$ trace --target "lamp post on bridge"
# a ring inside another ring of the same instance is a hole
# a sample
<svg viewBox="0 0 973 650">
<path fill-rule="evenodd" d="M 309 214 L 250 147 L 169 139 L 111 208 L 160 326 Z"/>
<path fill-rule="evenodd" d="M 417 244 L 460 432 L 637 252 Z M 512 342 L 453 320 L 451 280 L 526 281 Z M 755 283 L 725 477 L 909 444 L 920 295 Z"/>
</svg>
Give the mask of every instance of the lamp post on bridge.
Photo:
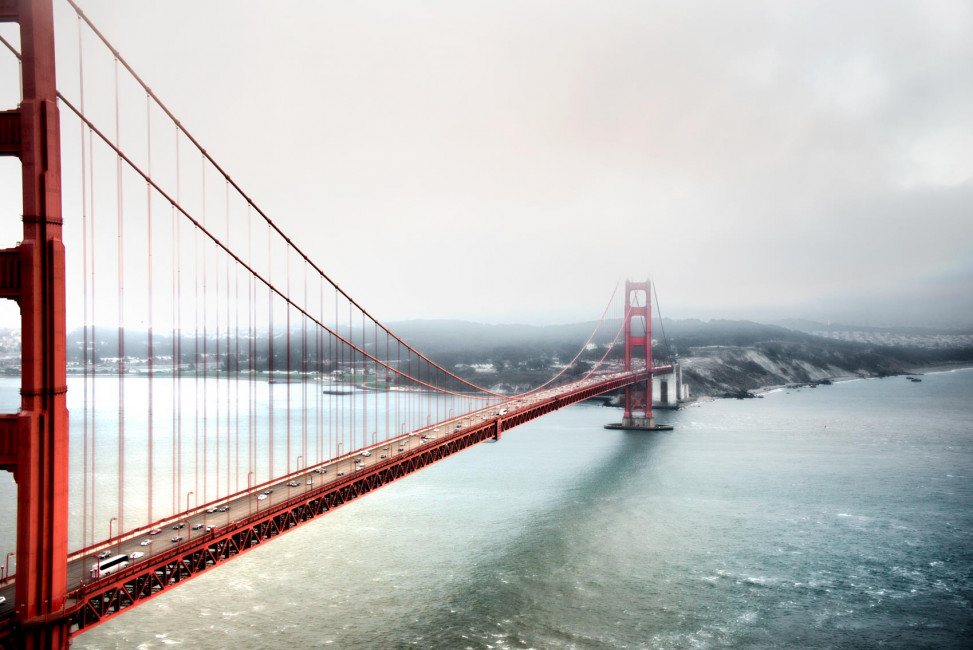
<svg viewBox="0 0 973 650">
<path fill-rule="evenodd" d="M 11 556 L 16 556 L 16 552 L 7 552 L 6 558 L 3 578 L 2 580 L 4 583 L 8 581 L 10 573 L 9 570 L 9 561 Z"/>
<path fill-rule="evenodd" d="M 112 537 L 112 530 L 113 524 L 118 518 L 119 517 L 115 516 L 110 519 L 109 524 L 109 534 L 108 538 L 109 542 L 111 541 Z M 118 546 L 118 550 L 120 550 L 120 546 L 121 542 L 119 539 Z"/>
<path fill-rule="evenodd" d="M 193 491 L 188 491 L 186 498 L 186 510 L 184 514 L 186 515 L 185 520 L 188 528 L 188 524 L 189 498 L 190 496 L 196 493 Z M 191 539 L 191 530 L 190 528 L 186 535 Z"/>
<path fill-rule="evenodd" d="M 252 505 L 253 501 L 252 486 L 252 480 L 255 475 L 254 471 L 248 471 L 248 510 L 249 514 L 252 514 Z"/>
</svg>

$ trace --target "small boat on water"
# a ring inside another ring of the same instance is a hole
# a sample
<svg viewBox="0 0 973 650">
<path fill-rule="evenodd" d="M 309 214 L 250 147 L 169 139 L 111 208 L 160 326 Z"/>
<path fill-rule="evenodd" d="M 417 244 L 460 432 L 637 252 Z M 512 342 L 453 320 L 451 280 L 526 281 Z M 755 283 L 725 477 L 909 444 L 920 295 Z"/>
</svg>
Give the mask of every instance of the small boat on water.
<svg viewBox="0 0 973 650">
<path fill-rule="evenodd" d="M 909 381 L 916 382 L 920 382 L 922 381 L 921 378 L 916 377 L 912 376 L 908 376 L 906 377 Z"/>
</svg>

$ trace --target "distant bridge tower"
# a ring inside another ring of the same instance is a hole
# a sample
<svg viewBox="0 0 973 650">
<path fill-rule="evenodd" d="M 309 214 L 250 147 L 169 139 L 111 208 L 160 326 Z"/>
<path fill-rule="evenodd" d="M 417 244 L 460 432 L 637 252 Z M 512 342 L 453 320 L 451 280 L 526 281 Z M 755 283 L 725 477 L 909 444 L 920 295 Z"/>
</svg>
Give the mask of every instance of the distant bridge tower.
<svg viewBox="0 0 973 650">
<path fill-rule="evenodd" d="M 652 364 L 651 289 L 650 281 L 634 282 L 627 280 L 625 288 L 626 304 L 624 331 L 624 371 L 637 370 L 641 368 L 633 368 L 633 360 L 641 357 L 644 363 L 644 369 L 651 372 Z M 606 428 L 613 428 L 647 430 L 672 430 L 672 425 L 656 425 L 652 412 L 653 382 L 650 374 L 649 380 L 625 387 L 625 404 L 622 424 L 609 424 Z M 633 356 L 636 349 L 641 349 L 641 354 Z"/>
<path fill-rule="evenodd" d="M 637 348 L 641 348 L 645 369 L 652 368 L 651 326 L 651 297 L 649 281 L 641 282 L 633 282 L 626 280 L 626 313 L 624 327 L 624 368 L 627 372 L 632 370 L 633 353 Z M 622 425 L 629 426 L 647 425 L 649 427 L 655 426 L 652 411 L 652 381 L 625 387 L 625 408 Z M 644 296 L 643 300 L 637 300 L 636 292 L 641 292 Z M 642 412 L 642 418 L 633 418 L 634 412 Z"/>
<path fill-rule="evenodd" d="M 0 417 L 0 468 L 13 472 L 17 485 L 17 522 L 15 616 L 14 644 L 20 648 L 67 648 L 69 635 L 66 611 L 68 500 L 68 415 L 66 404 L 65 265 L 62 237 L 59 117 L 56 94 L 53 9 L 51 0 L 0 0 L 0 22 L 20 23 L 23 97 L 18 109 L 0 112 L 0 155 L 18 156 L 22 165 L 23 199 L 23 239 L 18 247 L 0 251 L 0 297 L 16 300 L 20 308 L 22 327 L 21 412 Z"/>
</svg>

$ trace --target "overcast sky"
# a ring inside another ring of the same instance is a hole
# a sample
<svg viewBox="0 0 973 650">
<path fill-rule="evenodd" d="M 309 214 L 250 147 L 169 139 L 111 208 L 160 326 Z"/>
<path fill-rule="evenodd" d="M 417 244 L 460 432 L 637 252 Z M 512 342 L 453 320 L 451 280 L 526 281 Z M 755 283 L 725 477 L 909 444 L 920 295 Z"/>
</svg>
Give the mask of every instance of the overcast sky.
<svg viewBox="0 0 973 650">
<path fill-rule="evenodd" d="M 666 317 L 771 319 L 793 317 L 873 324 L 973 324 L 973 7 L 969 0 L 709 1 L 281 1 L 269 4 L 225 1 L 78 0 L 87 14 L 206 149 L 330 276 L 381 320 L 459 318 L 491 322 L 559 322 L 595 319 L 618 279 L 652 277 Z"/>
</svg>

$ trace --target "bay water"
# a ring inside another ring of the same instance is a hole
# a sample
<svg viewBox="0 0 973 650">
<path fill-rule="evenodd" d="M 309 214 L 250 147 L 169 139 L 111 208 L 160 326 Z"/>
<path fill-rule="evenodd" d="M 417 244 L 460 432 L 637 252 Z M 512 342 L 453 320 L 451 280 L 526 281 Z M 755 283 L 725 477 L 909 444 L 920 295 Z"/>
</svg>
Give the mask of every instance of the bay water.
<svg viewBox="0 0 973 650">
<path fill-rule="evenodd" d="M 74 648 L 274 648 L 297 647 L 376 648 L 969 648 L 973 639 L 973 369 L 924 374 L 920 383 L 898 377 L 840 382 L 831 386 L 773 391 L 761 399 L 712 401 L 656 415 L 676 429 L 654 433 L 605 430 L 603 424 L 620 420 L 620 410 L 585 404 L 564 409 L 450 458 L 304 526 L 76 638 Z"/>
</svg>

